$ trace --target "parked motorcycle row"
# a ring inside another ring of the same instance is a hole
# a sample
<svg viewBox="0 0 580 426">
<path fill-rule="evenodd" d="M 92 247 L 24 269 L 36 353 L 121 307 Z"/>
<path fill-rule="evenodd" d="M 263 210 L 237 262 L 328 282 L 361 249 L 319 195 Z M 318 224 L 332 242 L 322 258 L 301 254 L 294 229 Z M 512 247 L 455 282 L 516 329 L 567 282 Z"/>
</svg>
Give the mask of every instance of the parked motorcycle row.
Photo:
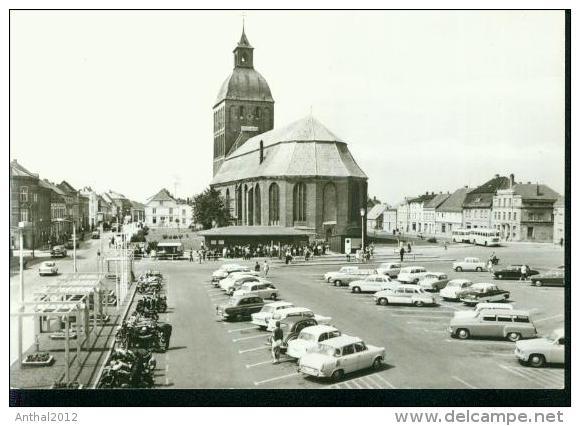
<svg viewBox="0 0 580 426">
<path fill-rule="evenodd" d="M 112 354 L 110 362 L 105 368 L 99 384 L 99 388 L 151 388 L 154 384 L 153 374 L 156 367 L 156 361 L 152 356 L 152 351 L 145 349 L 136 349 L 132 350 L 124 349 L 116 349 Z"/>
<path fill-rule="evenodd" d="M 163 286 L 163 278 L 162 274 L 158 271 L 148 271 L 137 278 L 137 292 L 141 294 L 151 294 L 160 292 Z"/>
</svg>

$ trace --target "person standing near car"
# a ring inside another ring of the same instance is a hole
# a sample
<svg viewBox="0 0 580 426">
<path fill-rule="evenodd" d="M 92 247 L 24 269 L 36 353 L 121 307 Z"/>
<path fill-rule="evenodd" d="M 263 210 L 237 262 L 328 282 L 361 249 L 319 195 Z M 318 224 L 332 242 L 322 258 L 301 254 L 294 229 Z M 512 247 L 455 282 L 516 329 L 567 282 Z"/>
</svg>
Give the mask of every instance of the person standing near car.
<svg viewBox="0 0 580 426">
<path fill-rule="evenodd" d="M 405 251 L 405 249 L 402 245 L 399 251 L 400 257 L 400 262 L 403 262 Z"/>
<path fill-rule="evenodd" d="M 280 349 L 282 344 L 283 336 L 283 332 L 280 326 L 280 322 L 278 320 L 276 323 L 276 327 L 273 331 L 272 336 L 272 347 L 271 351 L 273 360 L 272 363 L 275 364 L 279 363 Z"/>
<path fill-rule="evenodd" d="M 267 277 L 268 273 L 270 268 L 268 263 L 267 260 L 264 260 L 263 270 L 264 272 L 264 277 Z"/>
<path fill-rule="evenodd" d="M 522 265 L 521 270 L 521 275 L 520 280 L 524 281 L 527 280 L 528 270 L 526 265 Z"/>
</svg>

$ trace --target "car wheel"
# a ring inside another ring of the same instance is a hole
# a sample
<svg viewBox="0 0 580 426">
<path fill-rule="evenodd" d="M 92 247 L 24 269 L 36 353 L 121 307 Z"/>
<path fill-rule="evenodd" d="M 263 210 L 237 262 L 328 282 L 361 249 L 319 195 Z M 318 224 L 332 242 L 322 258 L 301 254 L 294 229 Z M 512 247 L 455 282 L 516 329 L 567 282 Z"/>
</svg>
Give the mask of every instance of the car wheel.
<svg viewBox="0 0 580 426">
<path fill-rule="evenodd" d="M 455 268 L 455 271 L 458 272 L 462 272 L 462 267 L 459 266 Z"/>
<path fill-rule="evenodd" d="M 535 286 L 537 287 L 541 287 L 543 284 L 540 280 L 536 280 L 534 283 Z"/>
<path fill-rule="evenodd" d="M 375 370 L 379 370 L 382 365 L 382 359 L 381 357 L 377 357 L 374 361 L 372 365 L 372 368 Z"/>
<path fill-rule="evenodd" d="M 421 301 L 415 301 L 414 304 L 416 307 L 421 307 L 423 306 L 423 302 Z"/>
<path fill-rule="evenodd" d="M 498 274 L 496 277 L 498 278 L 496 279 L 502 279 L 503 277 L 503 275 L 502 274 Z"/>
<path fill-rule="evenodd" d="M 360 287 L 353 287 L 352 291 L 355 293 L 360 293 L 361 290 Z"/>
<path fill-rule="evenodd" d="M 476 272 L 482 272 L 482 268 L 481 267 L 477 267 L 476 270 Z"/>
<path fill-rule="evenodd" d="M 470 334 L 468 330 L 466 329 L 459 329 L 456 334 L 458 338 L 464 340 L 469 338 L 470 336 Z"/>
<path fill-rule="evenodd" d="M 334 282 L 334 286 L 342 286 L 342 282 L 339 280 L 335 280 Z"/>
<path fill-rule="evenodd" d="M 539 368 L 544 366 L 546 362 L 545 358 L 543 355 L 539 354 L 531 354 L 528 361 L 529 365 L 535 368 Z"/>
<path fill-rule="evenodd" d="M 414 281 L 411 283 L 416 284 L 419 282 L 419 279 L 414 279 L 416 280 L 412 280 Z"/>
<path fill-rule="evenodd" d="M 337 381 L 341 380 L 344 376 L 344 371 L 342 370 L 337 370 L 333 372 L 331 378 L 333 381 Z"/>
<path fill-rule="evenodd" d="M 507 339 L 512 342 L 516 342 L 516 341 L 520 340 L 522 334 L 514 332 L 511 332 L 506 335 Z"/>
<path fill-rule="evenodd" d="M 271 300 L 276 300 L 277 296 L 276 293 L 272 293 L 270 297 Z"/>
<path fill-rule="evenodd" d="M 388 300 L 385 298 L 380 298 L 378 301 L 380 305 L 384 306 L 388 305 Z"/>
</svg>

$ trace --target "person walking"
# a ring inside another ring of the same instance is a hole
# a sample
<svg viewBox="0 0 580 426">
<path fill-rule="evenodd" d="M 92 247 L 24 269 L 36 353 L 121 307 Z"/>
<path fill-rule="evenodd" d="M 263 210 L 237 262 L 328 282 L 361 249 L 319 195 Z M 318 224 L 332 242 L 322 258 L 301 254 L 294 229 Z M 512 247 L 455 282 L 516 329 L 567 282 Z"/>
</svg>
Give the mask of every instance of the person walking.
<svg viewBox="0 0 580 426">
<path fill-rule="evenodd" d="M 446 240 L 444 243 L 444 250 L 447 250 L 448 246 L 448 242 Z"/>
<path fill-rule="evenodd" d="M 404 247 L 402 245 L 399 251 L 400 257 L 400 262 L 403 262 L 405 251 Z"/>
<path fill-rule="evenodd" d="M 260 265 L 258 261 L 256 261 L 254 268 L 255 272 L 260 272 Z"/>
<path fill-rule="evenodd" d="M 192 262 L 193 262 L 193 250 L 192 248 L 189 252 L 189 261 Z"/>
<path fill-rule="evenodd" d="M 271 352 L 273 360 L 272 363 L 275 364 L 279 364 L 280 350 L 282 344 L 283 336 L 283 332 L 280 326 L 280 321 L 276 321 L 276 327 L 273 331 L 272 335 L 272 339 Z"/>
<path fill-rule="evenodd" d="M 264 260 L 263 270 L 264 272 L 264 277 L 267 277 L 268 273 L 270 268 L 268 263 L 267 260 Z"/>
<path fill-rule="evenodd" d="M 527 279 L 528 270 L 527 269 L 527 265 L 522 265 L 521 268 L 521 275 L 520 280 L 522 281 L 526 281 Z"/>
<path fill-rule="evenodd" d="M 410 241 L 407 245 L 407 250 L 408 248 L 407 252 L 410 253 L 411 253 L 411 245 Z"/>
</svg>

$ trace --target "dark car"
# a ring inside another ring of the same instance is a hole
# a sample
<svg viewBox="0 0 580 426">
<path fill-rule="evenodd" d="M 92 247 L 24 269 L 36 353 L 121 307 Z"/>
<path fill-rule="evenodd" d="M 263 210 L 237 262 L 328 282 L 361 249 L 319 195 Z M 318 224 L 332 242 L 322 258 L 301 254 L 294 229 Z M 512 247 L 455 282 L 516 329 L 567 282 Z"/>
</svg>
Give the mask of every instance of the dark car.
<svg viewBox="0 0 580 426">
<path fill-rule="evenodd" d="M 79 248 L 80 243 L 78 237 L 74 240 L 76 247 L 73 247 L 73 238 L 71 238 L 67 241 L 66 246 L 67 249 Z"/>
<path fill-rule="evenodd" d="M 51 250 L 51 257 L 55 258 L 56 257 L 66 257 L 67 255 L 67 251 L 65 247 L 61 245 L 55 245 Z"/>
<path fill-rule="evenodd" d="M 548 286 L 564 286 L 565 266 L 561 266 L 557 268 L 544 273 L 540 273 L 535 275 L 531 279 L 531 284 L 540 287 L 545 285 Z"/>
<path fill-rule="evenodd" d="M 521 274 L 521 269 L 523 265 L 519 264 L 520 265 L 510 265 L 496 269 L 493 269 L 493 272 L 492 272 L 494 279 L 520 279 L 522 275 Z M 539 271 L 531 269 L 527 264 L 527 277 L 539 274 Z"/>
<path fill-rule="evenodd" d="M 216 314 L 224 320 L 239 320 L 247 317 L 251 317 L 251 313 L 256 313 L 260 311 L 264 305 L 263 299 L 257 296 L 250 294 L 245 294 L 240 296 L 234 296 L 230 298 L 228 303 L 216 306 Z"/>
<path fill-rule="evenodd" d="M 313 318 L 307 318 L 299 316 L 291 316 L 284 319 L 280 320 L 280 326 L 283 331 L 283 336 L 284 334 L 281 350 L 282 354 L 286 352 L 288 346 L 288 342 L 297 338 L 299 334 L 304 328 L 312 326 L 318 325 L 318 322 Z M 267 340 L 268 344 L 271 344 L 272 335 L 270 335 Z"/>
<path fill-rule="evenodd" d="M 475 283 L 460 294 L 460 299 L 464 304 L 472 306 L 482 302 L 503 302 L 508 300 L 510 296 L 510 291 L 499 289 L 496 284 L 486 283 Z"/>
</svg>

